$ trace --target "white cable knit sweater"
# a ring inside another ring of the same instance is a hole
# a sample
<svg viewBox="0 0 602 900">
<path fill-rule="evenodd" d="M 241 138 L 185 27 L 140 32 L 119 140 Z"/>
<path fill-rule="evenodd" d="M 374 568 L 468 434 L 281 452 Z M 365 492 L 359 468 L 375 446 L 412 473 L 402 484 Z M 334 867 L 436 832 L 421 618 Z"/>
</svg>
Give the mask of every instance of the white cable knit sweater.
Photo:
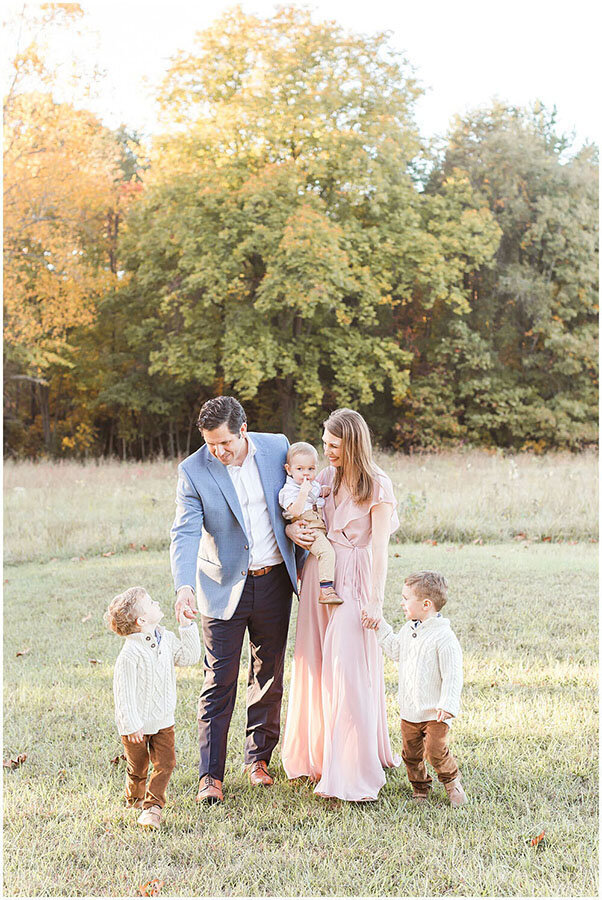
<svg viewBox="0 0 602 900">
<path fill-rule="evenodd" d="M 415 630 L 409 621 L 395 634 L 392 627 L 383 619 L 375 633 L 385 654 L 399 663 L 399 686 L 398 699 L 402 718 L 413 723 L 437 719 L 437 709 L 443 709 L 455 717 L 459 713 L 461 691 L 463 682 L 462 663 L 462 651 L 448 619 L 438 616 L 424 621 Z"/>
<path fill-rule="evenodd" d="M 129 735 L 142 729 L 145 734 L 153 734 L 174 724 L 174 717 L 176 702 L 176 687 L 175 666 L 193 665 L 198 662 L 202 650 L 197 623 L 179 627 L 180 640 L 170 631 L 158 626 L 162 638 L 158 646 L 155 634 L 138 633 L 127 635 L 115 664 L 113 682 L 115 705 L 115 717 L 118 730 L 121 735 Z"/>
</svg>

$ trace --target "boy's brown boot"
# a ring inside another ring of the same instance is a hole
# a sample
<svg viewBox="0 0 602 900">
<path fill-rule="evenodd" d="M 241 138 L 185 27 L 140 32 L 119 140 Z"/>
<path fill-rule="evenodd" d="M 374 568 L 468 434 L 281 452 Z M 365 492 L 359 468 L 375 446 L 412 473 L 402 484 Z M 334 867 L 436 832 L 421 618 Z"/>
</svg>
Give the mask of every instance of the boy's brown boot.
<svg viewBox="0 0 602 900">
<path fill-rule="evenodd" d="M 333 587 L 320 587 L 319 599 L 319 603 L 327 605 L 339 605 L 344 602 L 336 593 Z"/>
<path fill-rule="evenodd" d="M 458 777 L 452 781 L 444 785 L 444 786 L 449 798 L 451 806 L 455 808 L 463 805 L 467 803 L 467 797 Z"/>
<path fill-rule="evenodd" d="M 155 829 L 159 829 L 161 822 L 162 812 L 161 807 L 155 805 L 143 810 L 137 821 L 142 826 L 149 827 Z"/>
<path fill-rule="evenodd" d="M 429 791 L 423 792 L 425 791 L 417 791 L 415 788 L 413 791 L 412 798 L 413 802 L 417 804 L 422 804 L 426 802 L 428 798 Z"/>
</svg>

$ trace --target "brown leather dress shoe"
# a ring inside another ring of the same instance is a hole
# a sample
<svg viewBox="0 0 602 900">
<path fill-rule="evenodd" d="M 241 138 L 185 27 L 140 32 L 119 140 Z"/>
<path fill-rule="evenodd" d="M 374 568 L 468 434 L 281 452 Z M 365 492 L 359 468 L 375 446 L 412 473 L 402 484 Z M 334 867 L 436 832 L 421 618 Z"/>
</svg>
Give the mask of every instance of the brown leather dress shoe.
<svg viewBox="0 0 602 900">
<path fill-rule="evenodd" d="M 266 760 L 259 760 L 246 767 L 251 784 L 255 786 L 261 785 L 266 786 L 272 785 L 274 782 L 273 778 L 268 773 Z"/>
<path fill-rule="evenodd" d="M 333 587 L 321 587 L 319 594 L 319 603 L 327 605 L 339 605 L 344 602 L 336 593 Z"/>
<path fill-rule="evenodd" d="M 202 776 L 199 782 L 199 788 L 196 800 L 198 802 L 212 803 L 221 802 L 224 800 L 222 788 L 222 782 L 209 774 Z"/>
</svg>

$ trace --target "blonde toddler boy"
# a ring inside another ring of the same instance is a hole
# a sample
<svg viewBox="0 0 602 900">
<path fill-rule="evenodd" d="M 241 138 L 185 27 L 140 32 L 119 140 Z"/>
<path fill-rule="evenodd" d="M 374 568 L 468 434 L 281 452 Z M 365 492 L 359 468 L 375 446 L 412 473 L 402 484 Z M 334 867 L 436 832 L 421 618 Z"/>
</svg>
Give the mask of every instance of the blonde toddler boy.
<svg viewBox="0 0 602 900">
<path fill-rule="evenodd" d="M 123 743 L 127 763 L 126 786 L 126 806 L 142 810 L 137 823 L 152 828 L 159 828 L 165 800 L 165 791 L 175 765 L 174 718 L 176 702 L 176 683 L 174 666 L 192 665 L 199 661 L 201 650 L 198 625 L 183 616 L 179 620 L 180 639 L 159 624 L 164 615 L 158 602 L 153 601 L 144 587 L 131 587 L 112 600 L 105 615 L 105 622 L 117 634 L 126 638 L 116 661 L 113 680 L 116 724 Z M 147 785 L 149 761 L 153 768 Z"/>
<path fill-rule="evenodd" d="M 453 807 L 461 806 L 468 800 L 461 784 L 457 762 L 449 751 L 449 726 L 458 713 L 463 680 L 461 647 L 447 620 L 440 612 L 447 599 L 447 582 L 441 574 L 429 570 L 409 575 L 404 582 L 401 605 L 408 621 L 396 635 L 386 620 L 381 620 L 376 630 L 378 640 L 385 654 L 399 663 L 399 690 L 398 697 L 401 713 L 402 755 L 413 790 L 413 801 L 425 802 L 433 781 L 426 770 L 425 757 L 431 763 L 446 791 Z"/>
</svg>

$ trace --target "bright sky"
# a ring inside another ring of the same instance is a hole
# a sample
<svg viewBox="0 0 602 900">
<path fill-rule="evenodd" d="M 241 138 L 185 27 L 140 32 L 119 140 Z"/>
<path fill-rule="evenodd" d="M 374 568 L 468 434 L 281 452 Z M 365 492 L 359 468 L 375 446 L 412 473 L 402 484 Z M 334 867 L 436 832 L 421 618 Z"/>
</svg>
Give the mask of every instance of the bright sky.
<svg viewBox="0 0 602 900">
<path fill-rule="evenodd" d="M 599 77 L 600 3 L 595 0 L 458 0 L 361 0 L 321 0 L 307 5 L 295 0 L 294 5 L 307 6 L 315 12 L 314 18 L 331 19 L 356 32 L 392 31 L 392 45 L 404 52 L 427 91 L 417 106 L 417 122 L 425 137 L 444 133 L 452 115 L 489 102 L 495 96 L 510 103 L 523 105 L 540 98 L 549 108 L 556 104 L 560 129 L 577 131 L 577 142 L 600 139 L 599 91 L 593 88 Z M 145 79 L 155 82 L 161 78 L 169 59 L 177 50 L 190 48 L 195 31 L 202 30 L 233 3 L 226 0 L 167 0 L 159 3 L 148 0 L 81 0 L 89 26 L 97 32 L 94 51 L 107 74 L 101 94 L 93 106 L 107 124 L 114 128 L 122 122 L 147 134 L 156 128 L 154 109 Z M 277 5 L 267 0 L 240 0 L 244 10 L 264 16 L 272 13 Z"/>
</svg>

